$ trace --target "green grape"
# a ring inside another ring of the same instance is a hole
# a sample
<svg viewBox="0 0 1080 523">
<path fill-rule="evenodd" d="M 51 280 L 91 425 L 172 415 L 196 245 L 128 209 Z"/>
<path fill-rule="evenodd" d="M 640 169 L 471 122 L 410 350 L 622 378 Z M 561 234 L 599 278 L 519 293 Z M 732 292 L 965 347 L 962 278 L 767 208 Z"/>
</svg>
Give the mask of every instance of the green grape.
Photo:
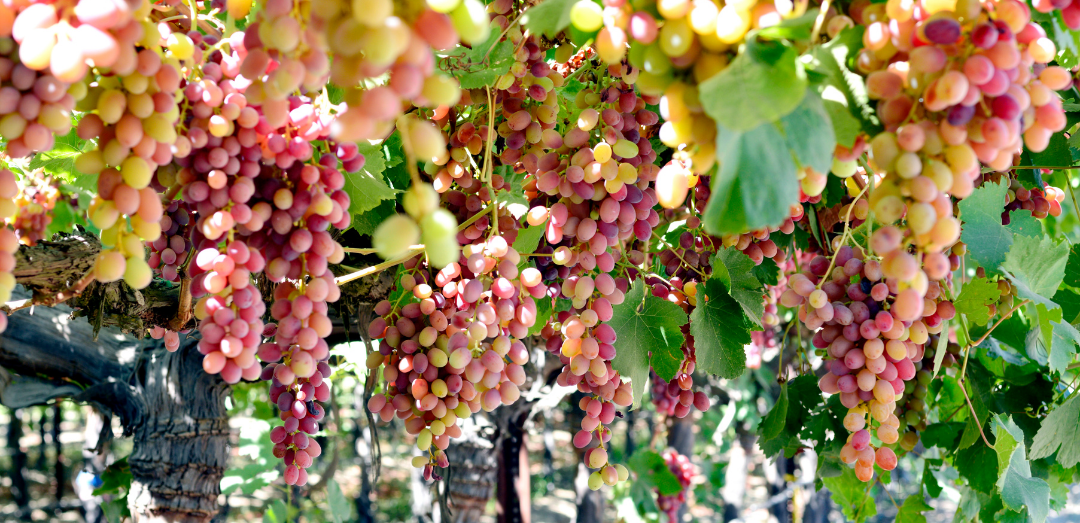
<svg viewBox="0 0 1080 523">
<path fill-rule="evenodd" d="M 402 204 L 407 213 L 415 219 L 421 219 L 438 208 L 439 202 L 439 195 L 430 184 L 426 184 L 412 185 L 406 192 L 403 198 Z"/>
<path fill-rule="evenodd" d="M 402 214 L 397 214 L 385 220 L 372 234 L 372 243 L 378 254 L 385 259 L 392 259 L 402 256 L 408 252 L 410 246 L 418 243 L 420 238 L 420 229 L 412 219 Z"/>
<path fill-rule="evenodd" d="M 556 48 L 555 53 L 555 61 L 559 63 L 565 63 L 569 61 L 575 53 L 577 51 L 569 44 L 563 44 Z"/>
<path fill-rule="evenodd" d="M 575 28 L 587 33 L 598 31 L 603 25 L 603 13 L 602 8 L 591 0 L 578 0 L 572 7 L 570 13 L 570 19 Z"/>
<path fill-rule="evenodd" d="M 442 13 L 449 13 L 456 9 L 463 2 L 460 0 L 428 0 L 427 3 L 432 10 Z"/>
<path fill-rule="evenodd" d="M 140 256 L 133 256 L 126 259 L 126 266 L 123 276 L 125 282 L 134 289 L 142 289 L 148 286 L 153 276 L 152 270 L 144 259 Z"/>
<path fill-rule="evenodd" d="M 490 30 L 489 18 L 484 4 L 478 0 L 462 0 L 461 4 L 456 7 L 450 14 L 451 20 L 462 41 L 471 45 L 481 43 L 487 40 Z"/>
<path fill-rule="evenodd" d="M 425 246 L 429 264 L 434 267 L 438 268 L 442 268 L 458 260 L 460 256 L 460 246 L 455 235 L 436 239 L 429 242 L 425 242 Z"/>
</svg>

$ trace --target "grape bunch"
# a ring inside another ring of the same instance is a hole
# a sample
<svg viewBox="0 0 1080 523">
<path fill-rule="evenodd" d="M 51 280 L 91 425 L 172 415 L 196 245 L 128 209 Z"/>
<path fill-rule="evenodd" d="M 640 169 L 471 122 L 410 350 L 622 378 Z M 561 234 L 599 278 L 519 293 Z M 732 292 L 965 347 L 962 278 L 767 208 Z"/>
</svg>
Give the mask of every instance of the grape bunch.
<svg viewBox="0 0 1080 523">
<path fill-rule="evenodd" d="M 456 79 L 437 71 L 433 50 L 449 50 L 461 40 L 474 45 L 485 41 L 490 33 L 489 15 L 480 0 L 433 0 L 424 4 L 394 2 L 390 0 L 365 0 L 349 2 L 342 0 L 316 0 L 311 3 L 313 29 L 326 35 L 328 48 L 334 57 L 330 69 L 330 78 L 336 85 L 351 86 L 363 85 L 366 80 L 388 74 L 389 81 L 382 85 L 346 90 L 344 110 L 333 123 L 334 137 L 342 142 L 382 138 L 392 131 L 396 120 L 410 104 L 423 107 L 452 106 L 458 102 L 461 92 Z"/>
<path fill-rule="evenodd" d="M 1008 225 L 1011 220 L 1010 215 L 1013 211 L 1022 210 L 1030 211 L 1035 218 L 1044 218 L 1048 216 L 1059 216 L 1061 212 L 1061 203 L 1065 197 L 1065 193 L 1060 189 L 1047 185 L 1041 188 L 1027 189 L 1013 176 L 1010 181 L 1008 200 L 1002 213 L 1002 225 Z"/>
<path fill-rule="evenodd" d="M 687 495 L 695 473 L 693 465 L 688 457 L 673 449 L 666 449 L 662 455 L 669 469 L 675 476 L 682 488 L 677 495 L 664 495 L 657 489 L 657 507 L 666 514 L 669 522 L 677 521 L 678 513 L 683 504 L 687 501 Z"/>
<path fill-rule="evenodd" d="M 165 347 L 170 352 L 178 351 L 180 342 L 179 333 L 160 326 L 154 326 L 149 329 L 150 336 L 154 339 L 162 339 Z"/>
<path fill-rule="evenodd" d="M 172 282 L 179 282 L 182 269 L 191 255 L 193 247 L 192 238 L 192 226 L 196 218 L 188 203 L 182 200 L 173 200 L 166 206 L 160 223 L 163 234 L 153 241 L 148 243 L 151 253 L 148 259 L 148 264 L 154 271 L 155 275 Z"/>
<path fill-rule="evenodd" d="M 417 436 L 417 446 L 425 455 L 414 459 L 414 465 L 424 468 L 424 476 L 430 480 L 439 476 L 433 469 L 449 465 L 445 453 L 450 438 L 462 434 L 456 422 L 482 410 L 490 411 L 498 406 L 516 401 L 526 377 L 522 366 L 528 361 L 528 352 L 521 340 L 537 320 L 535 296 L 545 296 L 546 289 L 535 269 L 518 270 L 520 255 L 498 234 L 463 246 L 461 262 L 452 262 L 436 272 L 433 264 L 426 267 L 416 258 L 409 260 L 400 281 L 403 294 L 393 302 L 384 301 L 377 304 L 375 311 L 379 316 L 369 325 L 369 336 L 380 340 L 379 351 L 369 356 L 368 367 L 375 369 L 382 365 L 387 388 L 369 400 L 368 408 L 387 422 L 396 415 L 405 421 L 406 431 Z"/>
<path fill-rule="evenodd" d="M 11 228 L 7 226 L 15 217 L 18 210 L 15 201 L 19 194 L 19 185 L 13 172 L 7 169 L 0 169 L 0 220 L 4 221 L 4 226 L 0 228 L 0 302 L 5 303 L 11 299 L 11 295 L 16 285 L 16 281 L 13 273 L 16 262 L 14 254 L 18 250 L 20 243 L 19 235 Z M 8 322 L 6 314 L 0 314 L 0 333 L 5 330 Z"/>
<path fill-rule="evenodd" d="M 272 428 L 269 439 L 274 445 L 272 451 L 274 456 L 283 460 L 285 466 L 284 479 L 287 485 L 305 486 L 308 480 L 307 469 L 322 452 L 322 448 L 314 436 L 319 432 L 319 424 L 326 415 L 322 403 L 330 400 L 329 378 L 333 372 L 325 361 L 314 362 L 307 352 L 301 350 L 286 355 L 284 363 L 271 363 L 262 372 L 263 378 L 271 381 L 269 400 L 278 407 L 283 424 Z M 282 358 L 280 346 L 273 343 L 265 343 L 258 351 L 264 360 L 274 361 Z"/>
<path fill-rule="evenodd" d="M 245 91 L 245 96 L 254 104 L 262 104 L 266 112 L 279 112 L 289 110 L 284 100 L 295 92 L 319 92 L 327 82 L 330 72 L 330 60 L 326 48 L 326 38 L 311 24 L 306 26 L 304 12 L 312 8 L 311 2 L 292 0 L 267 0 L 244 33 L 244 47 L 246 54 L 240 64 L 240 74 L 250 82 Z"/>
<path fill-rule="evenodd" d="M 926 297 L 910 288 L 901 290 L 898 277 L 887 275 L 884 268 L 891 261 L 880 262 L 865 255 L 861 249 L 843 245 L 835 254 L 832 263 L 823 256 L 816 256 L 801 271 L 789 277 L 788 287 L 779 300 L 785 306 L 798 308 L 799 319 L 814 333 L 812 344 L 830 357 L 828 364 L 829 371 L 819 382 L 821 390 L 828 394 L 840 394 L 841 403 L 849 409 L 843 424 L 852 433 L 840 454 L 845 463 L 854 464 L 858 478 L 868 482 L 873 476 L 875 463 L 885 471 L 896 466 L 896 454 L 890 446 L 900 439 L 900 423 L 895 411 L 906 390 L 906 382 L 914 379 L 921 364 L 929 336 L 942 332 L 943 320 L 937 313 L 935 300 L 941 295 L 938 282 L 927 285 Z M 872 430 L 883 444 L 875 449 L 869 441 Z M 870 241 L 874 245 L 880 241 L 879 230 Z M 913 258 L 906 263 L 913 266 L 916 262 Z"/>
<path fill-rule="evenodd" d="M 21 243 L 30 246 L 36 245 L 38 241 L 45 239 L 46 231 L 52 221 L 52 211 L 61 195 L 59 183 L 50 177 L 43 176 L 43 171 L 37 170 L 29 175 L 20 186 L 19 194 L 14 201 L 17 208 L 16 214 L 8 219 L 19 238 Z"/>
<path fill-rule="evenodd" d="M 227 383 L 234 384 L 242 379 L 253 380 L 259 379 L 262 368 L 256 356 L 261 342 L 264 326 L 262 319 L 266 307 L 258 287 L 252 283 L 251 274 L 261 272 L 266 263 L 259 251 L 253 251 L 242 240 L 233 240 L 223 249 L 211 240 L 204 240 L 194 259 L 194 266 L 205 272 L 200 280 L 205 294 L 195 305 L 195 316 L 199 321 L 198 328 L 202 338 L 199 343 L 199 351 L 204 355 L 203 368 L 208 374 L 220 374 Z"/>
</svg>

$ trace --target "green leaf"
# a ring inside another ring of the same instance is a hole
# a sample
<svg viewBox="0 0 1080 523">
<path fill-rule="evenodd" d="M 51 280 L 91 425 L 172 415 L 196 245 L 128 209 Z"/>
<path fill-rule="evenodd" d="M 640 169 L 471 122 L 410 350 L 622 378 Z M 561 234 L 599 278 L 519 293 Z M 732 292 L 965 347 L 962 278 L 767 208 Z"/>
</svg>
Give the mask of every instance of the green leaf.
<svg viewBox="0 0 1080 523">
<path fill-rule="evenodd" d="M 349 212 L 354 215 L 358 215 L 375 208 L 382 201 L 395 199 L 397 191 L 388 186 L 383 174 L 386 166 L 386 161 L 380 148 L 374 145 L 359 143 L 359 152 L 365 155 L 365 166 L 356 173 L 345 173 L 345 185 L 344 189 L 349 196 L 351 202 Z"/>
<path fill-rule="evenodd" d="M 714 271 L 712 277 L 719 278 L 728 290 L 729 295 L 737 301 L 745 314 L 750 320 L 759 325 L 764 311 L 764 297 L 765 289 L 753 274 L 754 263 L 746 254 L 733 247 L 725 247 L 716 253 L 710 261 Z"/>
<path fill-rule="evenodd" d="M 927 519 L 922 513 L 934 509 L 927 504 L 921 494 L 907 497 L 900 508 L 896 518 L 895 523 L 926 523 Z"/>
<path fill-rule="evenodd" d="M 535 300 L 537 307 L 537 311 L 535 323 L 529 330 L 529 335 L 534 336 L 539 335 L 553 314 L 552 299 L 546 296 L 539 299 Z"/>
<path fill-rule="evenodd" d="M 876 116 L 876 112 L 867 95 L 864 78 L 849 69 L 848 64 L 862 46 L 862 37 L 865 27 L 857 26 L 842 31 L 837 37 L 822 45 L 813 47 L 809 54 L 812 60 L 806 65 L 808 69 L 822 76 L 824 80 L 814 86 L 821 96 L 832 123 L 837 143 L 848 148 L 852 147 L 859 134 L 876 135 L 882 128 Z"/>
<path fill-rule="evenodd" d="M 993 430 L 996 437 L 995 445 L 998 461 L 999 478 L 997 483 L 1004 506 L 1019 512 L 1026 507 L 1035 523 L 1044 523 L 1049 512 L 1050 487 L 1044 479 L 1032 477 L 1028 460 L 1025 455 L 1024 432 L 1008 417 L 1000 417 L 996 418 Z"/>
<path fill-rule="evenodd" d="M 808 10 L 803 15 L 795 18 L 785 19 L 778 24 L 759 30 L 757 36 L 769 39 L 777 40 L 781 39 L 794 40 L 809 40 L 812 35 L 812 29 L 819 12 L 817 8 Z"/>
<path fill-rule="evenodd" d="M 927 495 L 933 498 L 938 498 L 944 490 L 936 477 L 933 472 L 936 468 L 940 468 L 943 463 L 942 459 L 925 458 L 922 479 L 922 483 L 925 488 Z"/>
<path fill-rule="evenodd" d="M 641 448 L 634 453 L 628 461 L 629 469 L 638 474 L 639 480 L 651 487 L 656 488 L 664 495 L 676 495 L 683 490 L 677 478 L 671 471 L 661 455 L 647 448 Z"/>
<path fill-rule="evenodd" d="M 94 148 L 94 144 L 90 141 L 80 139 L 74 127 L 66 136 L 56 138 L 53 148 L 47 151 L 43 151 L 34 155 L 29 164 L 30 171 L 41 168 L 46 172 L 56 176 L 65 182 L 72 183 L 77 179 L 83 177 L 91 177 L 96 180 L 97 175 L 90 175 L 82 173 L 76 170 L 74 164 L 76 158 L 81 154 Z"/>
<path fill-rule="evenodd" d="M 730 296 L 720 281 L 714 277 L 705 282 L 704 289 L 699 288 L 699 297 L 697 306 L 690 316 L 690 332 L 694 336 L 698 369 L 708 373 L 729 379 L 736 378 L 746 370 L 746 359 L 744 346 L 752 341 L 749 332 L 752 325 L 736 300 Z M 704 304 L 700 295 L 704 291 Z"/>
<path fill-rule="evenodd" d="M 942 363 L 947 350 L 948 336 L 939 336 L 938 341 L 935 347 L 933 371 L 933 377 L 936 378 L 941 368 Z M 948 329 L 952 320 L 943 321 L 943 332 L 949 332 Z"/>
<path fill-rule="evenodd" d="M 1061 322 L 1051 322 L 1052 327 L 1051 342 L 1048 357 L 1048 365 L 1051 371 L 1063 373 L 1074 358 L 1078 344 L 1080 344 L 1080 332 L 1069 323 Z"/>
<path fill-rule="evenodd" d="M 544 234 L 547 222 L 517 230 L 517 236 L 513 243 L 512 247 L 520 254 L 530 254 L 535 252 L 539 245 L 539 243 Z"/>
<path fill-rule="evenodd" d="M 634 282 L 623 303 L 613 308 L 613 317 L 608 323 L 618 335 L 617 353 L 612 362 L 612 368 L 631 380 L 634 391 L 634 408 L 640 404 L 651 367 L 661 379 L 672 380 L 684 359 L 682 348 L 684 341 L 680 328 L 687 323 L 687 315 L 679 306 L 645 292 L 646 284 L 640 279 Z"/>
<path fill-rule="evenodd" d="M 508 209 L 511 214 L 516 218 L 520 218 L 528 212 L 529 204 L 524 192 L 523 187 L 525 172 L 517 172 L 508 166 L 500 166 L 496 171 L 504 180 L 504 187 L 496 192 L 496 201 Z"/>
<path fill-rule="evenodd" d="M 334 523 L 342 523 L 346 521 L 352 521 L 352 508 L 351 504 L 345 497 L 338 483 L 332 477 L 327 483 L 327 497 L 329 512 Z"/>
<path fill-rule="evenodd" d="M 1063 282 L 1072 287 L 1080 287 L 1080 245 L 1074 245 L 1070 250 Z M 1076 136 L 1080 136 L 1079 132 Z"/>
<path fill-rule="evenodd" d="M 1049 308 L 1057 308 L 1052 299 L 1063 279 L 1068 255 L 1068 246 L 1064 243 L 1056 245 L 1050 237 L 1040 239 L 1017 235 L 1000 268 L 1010 276 L 1010 281 L 1016 285 L 1019 296 L 1045 305 Z"/>
<path fill-rule="evenodd" d="M 1068 400 L 1054 409 L 1046 416 L 1034 438 L 1029 456 L 1032 460 L 1049 457 L 1057 452 L 1056 461 L 1065 468 L 1071 468 L 1080 463 L 1080 440 L 1076 433 L 1080 423 L 1080 395 L 1074 393 Z"/>
<path fill-rule="evenodd" d="M 974 417 L 969 417 L 959 443 L 959 448 L 966 448 L 981 440 L 981 434 L 980 427 L 984 427 L 989 420 L 990 412 L 983 399 L 984 395 L 990 391 L 990 384 L 985 374 L 981 374 L 970 368 L 968 374 L 962 385 L 965 388 L 975 413 Z M 971 412 L 969 407 L 965 412 Z"/>
<path fill-rule="evenodd" d="M 762 440 L 771 440 L 777 438 L 784 431 L 789 404 L 787 384 L 783 382 L 779 396 L 773 407 L 761 421 L 758 430 Z"/>
<path fill-rule="evenodd" d="M 764 258 L 761 264 L 757 265 L 751 269 L 752 276 L 758 280 L 762 285 L 774 286 L 778 284 L 780 271 L 779 267 L 773 259 L 769 258 Z"/>
<path fill-rule="evenodd" d="M 853 469 L 845 466 L 839 476 L 822 478 L 822 482 L 832 495 L 834 500 L 842 509 L 847 519 L 859 523 L 866 521 L 876 515 L 877 511 L 874 497 L 869 495 L 869 491 L 874 483 L 864 483 L 857 478 Z"/>
<path fill-rule="evenodd" d="M 704 112 L 722 127 L 737 132 L 746 132 L 768 123 L 776 121 L 796 109 L 805 96 L 808 80 L 795 48 L 776 42 L 760 42 L 748 41 L 745 50 L 736 57 L 727 68 L 699 85 L 700 98 Z"/>
<path fill-rule="evenodd" d="M 956 453 L 953 464 L 959 474 L 966 479 L 970 487 L 982 493 L 991 493 L 995 485 L 997 473 L 997 458 L 992 449 L 980 443 L 964 449 Z"/>
<path fill-rule="evenodd" d="M 452 68 L 451 73 L 458 79 L 462 89 L 475 89 L 494 84 L 498 78 L 507 73 L 514 62 L 514 44 L 508 39 L 502 39 L 501 31 L 491 31 L 489 37 L 485 42 L 474 45 L 470 48 L 460 46 L 452 56 L 461 60 L 460 68 Z"/>
<path fill-rule="evenodd" d="M 530 8 L 523 13 L 522 20 L 526 28 L 533 34 L 542 34 L 550 38 L 557 36 L 561 31 L 569 26 L 571 21 L 570 12 L 573 5 L 578 0 L 546 0 Z"/>
<path fill-rule="evenodd" d="M 126 457 L 111 464 L 103 470 L 100 477 L 102 484 L 93 491 L 94 496 L 109 494 L 116 494 L 124 490 L 129 490 L 133 477 Z"/>
<path fill-rule="evenodd" d="M 1035 152 L 1027 151 L 1034 165 L 1068 166 L 1073 164 L 1072 156 L 1069 150 L 1069 146 L 1068 141 L 1062 133 L 1053 133 L 1046 149 L 1037 153 Z"/>
<path fill-rule="evenodd" d="M 990 281 L 984 277 L 977 277 L 969 282 L 965 283 L 959 295 L 954 302 L 957 314 L 964 314 L 967 319 L 975 324 L 985 326 L 990 320 L 990 310 L 988 306 L 996 302 L 1001 295 L 996 283 Z"/>
<path fill-rule="evenodd" d="M 934 447 L 938 447 L 944 450 L 950 451 L 956 448 L 957 441 L 965 425 L 963 422 L 952 421 L 948 422 L 935 423 L 928 425 L 921 435 L 921 441 L 926 448 Z"/>
<path fill-rule="evenodd" d="M 1041 225 L 1027 213 L 1014 213 L 1009 227 L 1001 226 L 1001 213 L 1004 207 L 1008 184 L 1005 180 L 997 184 L 986 182 L 966 198 L 959 202 L 960 216 L 964 221 L 962 239 L 968 246 L 968 251 L 973 259 L 986 270 L 987 274 L 999 274 L 998 267 L 1004 262 L 1012 244 L 1015 230 L 1030 230 L 1032 226 L 1031 222 L 1035 222 L 1036 230 L 1041 230 Z"/>
<path fill-rule="evenodd" d="M 718 126 L 717 143 L 717 157 L 723 158 L 717 174 L 712 177 L 711 196 L 702 219 L 707 232 L 714 235 L 733 234 L 781 224 L 788 217 L 790 206 L 798 201 L 798 170 L 801 165 L 808 165 L 820 172 L 828 172 L 835 144 L 829 117 L 816 93 L 809 93 L 797 109 L 774 123 L 766 123 L 745 132 L 735 131 L 722 126 Z"/>
<path fill-rule="evenodd" d="M 263 523 L 288 523 L 288 515 L 287 508 L 284 502 L 280 499 L 276 499 L 268 505 L 263 515 Z"/>
<path fill-rule="evenodd" d="M 369 235 L 373 233 L 378 226 L 387 218 L 395 214 L 397 207 L 397 201 L 392 199 L 382 201 L 374 208 L 362 213 L 355 215 L 351 224 L 353 229 L 360 235 Z"/>
</svg>

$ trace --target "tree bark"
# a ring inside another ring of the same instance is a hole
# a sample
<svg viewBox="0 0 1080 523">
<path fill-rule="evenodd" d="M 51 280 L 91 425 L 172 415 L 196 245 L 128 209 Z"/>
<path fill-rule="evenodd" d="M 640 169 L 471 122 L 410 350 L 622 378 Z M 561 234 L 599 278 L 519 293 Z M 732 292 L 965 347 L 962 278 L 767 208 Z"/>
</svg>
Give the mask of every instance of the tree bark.
<svg viewBox="0 0 1080 523">
<path fill-rule="evenodd" d="M 0 400 L 12 407 L 42 404 L 55 398 L 68 397 L 77 402 L 87 403 L 118 416 L 126 435 L 134 435 L 134 446 L 129 462 L 134 476 L 128 502 L 135 521 L 208 522 L 218 510 L 219 483 L 228 458 L 228 420 L 223 402 L 230 389 L 218 376 L 204 373 L 194 339 L 185 339 L 176 353 L 165 352 L 158 342 L 140 342 L 113 329 L 103 329 L 95 342 L 94 327 L 82 320 L 72 320 L 66 307 L 38 307 L 33 310 L 20 310 L 11 315 L 9 326 L 0 341 L 0 367 L 22 376 L 0 373 Z"/>
</svg>

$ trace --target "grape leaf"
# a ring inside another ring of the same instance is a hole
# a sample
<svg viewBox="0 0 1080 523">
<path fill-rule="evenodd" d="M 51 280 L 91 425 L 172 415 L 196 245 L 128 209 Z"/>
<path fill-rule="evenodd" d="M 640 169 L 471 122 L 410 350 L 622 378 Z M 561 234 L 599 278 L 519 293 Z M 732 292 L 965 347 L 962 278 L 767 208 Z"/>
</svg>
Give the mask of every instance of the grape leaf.
<svg viewBox="0 0 1080 523">
<path fill-rule="evenodd" d="M 941 467 L 943 463 L 942 459 L 925 458 L 922 479 L 922 483 L 925 488 L 927 495 L 933 498 L 938 498 L 943 491 L 943 488 L 935 475 L 933 471 Z"/>
<path fill-rule="evenodd" d="M 460 46 L 449 56 L 460 59 L 460 67 L 450 69 L 452 74 L 459 79 L 461 89 L 475 89 L 494 84 L 498 78 L 507 73 L 514 62 L 514 44 L 508 39 L 499 40 L 503 37 L 500 31 L 491 31 L 487 41 L 472 46 L 471 48 Z"/>
<path fill-rule="evenodd" d="M 776 122 L 766 123 L 742 133 L 718 125 L 717 142 L 717 157 L 724 158 L 712 180 L 710 199 L 702 218 L 706 231 L 715 235 L 738 233 L 781 224 L 789 215 L 790 206 L 798 201 L 798 188 L 797 175 L 800 165 L 808 165 L 823 173 L 829 170 L 835 143 L 828 114 L 816 93 L 810 92 L 799 107 Z"/>
<path fill-rule="evenodd" d="M 1001 213 L 1003 209 L 1008 186 L 1007 182 L 1003 181 L 997 184 L 986 182 L 958 204 L 964 224 L 961 238 L 967 245 L 971 257 L 990 274 L 1000 274 L 998 268 L 1004 261 L 1013 241 L 1015 231 L 1027 232 L 1032 230 L 1041 231 L 1041 225 L 1027 213 L 1016 212 L 1011 216 L 1012 220 L 1008 227 L 1001 225 Z"/>
<path fill-rule="evenodd" d="M 714 277 L 704 283 L 704 304 L 699 289 L 699 300 L 697 306 L 690 316 L 690 332 L 694 336 L 698 369 L 728 379 L 736 378 L 744 372 L 746 367 L 746 358 L 744 346 L 752 341 L 748 330 L 753 326 L 736 300 L 730 296 L 720 281 Z"/>
<path fill-rule="evenodd" d="M 986 325 L 990 318 L 990 310 L 988 305 L 995 303 L 1001 296 L 996 283 L 990 281 L 984 277 L 977 277 L 964 285 L 959 295 L 954 302 L 956 313 L 965 315 L 967 319 L 977 325 Z"/>
<path fill-rule="evenodd" d="M 645 292 L 646 283 L 639 279 L 633 283 L 622 304 L 613 307 L 612 319 L 607 323 L 617 332 L 616 355 L 611 362 L 612 368 L 631 380 L 634 391 L 634 408 L 640 404 L 649 376 L 650 366 L 663 380 L 672 380 L 684 358 L 682 347 L 685 339 L 679 328 L 687 323 L 687 315 L 679 306 Z"/>
<path fill-rule="evenodd" d="M 676 495 L 683 489 L 677 478 L 671 471 L 663 457 L 656 452 L 643 447 L 635 452 L 628 461 L 631 470 L 638 474 L 639 480 L 659 490 L 662 495 Z"/>
<path fill-rule="evenodd" d="M 327 483 L 327 499 L 330 516 L 335 523 L 342 523 L 353 519 L 351 505 L 344 495 L 338 483 L 331 477 Z"/>
<path fill-rule="evenodd" d="M 997 473 L 997 459 L 993 450 L 982 444 L 971 446 L 957 452 L 953 461 L 953 465 L 961 476 L 967 479 L 968 485 L 975 490 L 984 493 L 991 493 L 994 489 Z"/>
<path fill-rule="evenodd" d="M 758 428 L 758 432 L 761 437 L 761 443 L 777 438 L 784 431 L 789 404 L 787 383 L 782 383 L 779 397 L 771 409 L 761 421 Z"/>
<path fill-rule="evenodd" d="M 1074 393 L 1069 399 L 1050 412 L 1044 419 L 1034 438 L 1029 455 L 1031 459 L 1047 458 L 1057 452 L 1056 462 L 1066 468 L 1071 468 L 1080 462 L 1080 438 L 1075 437 L 1077 429 L 1080 425 L 1080 395 Z"/>
<path fill-rule="evenodd" d="M 874 483 L 865 483 L 857 478 L 852 468 L 844 466 L 839 476 L 822 478 L 822 482 L 829 490 L 834 500 L 842 509 L 847 519 L 860 523 L 868 520 L 877 514 L 876 504 L 873 497 L 868 494 Z"/>
<path fill-rule="evenodd" d="M 533 34 L 542 34 L 552 39 L 571 24 L 570 11 L 577 0 L 546 0 L 526 10 L 522 15 L 522 21 L 525 27 Z"/>
<path fill-rule="evenodd" d="M 497 169 L 497 173 L 504 178 L 504 186 L 496 192 L 496 201 L 501 204 L 516 218 L 520 218 L 528 212 L 529 206 L 523 187 L 525 172 L 517 172 L 508 166 L 501 166 Z"/>
<path fill-rule="evenodd" d="M 850 70 L 847 65 L 850 59 L 862 46 L 862 37 L 865 27 L 856 26 L 842 31 L 837 37 L 822 45 L 813 47 L 809 54 L 811 60 L 807 65 L 808 69 L 822 76 L 824 80 L 815 85 L 821 96 L 832 123 L 837 143 L 849 148 L 853 146 L 859 134 L 876 135 L 882 128 L 876 116 L 876 112 L 867 95 L 864 78 Z"/>
<path fill-rule="evenodd" d="M 1048 365 L 1051 371 L 1062 373 L 1072 361 L 1076 353 L 1076 348 L 1080 341 L 1080 332 L 1069 323 L 1059 322 L 1051 322 L 1052 327 L 1051 336 L 1051 340 L 1048 357 Z"/>
<path fill-rule="evenodd" d="M 93 142 L 79 138 L 74 127 L 68 134 L 55 139 L 54 146 L 49 150 L 36 153 L 29 163 L 29 170 L 41 168 L 46 172 L 56 176 L 65 182 L 72 183 L 79 178 L 92 176 L 75 170 L 75 159 L 81 154 L 94 148 Z M 95 181 L 98 175 L 92 175 Z"/>
<path fill-rule="evenodd" d="M 754 263 L 747 255 L 733 247 L 725 247 L 716 253 L 710 261 L 714 271 L 712 277 L 719 279 L 729 291 L 730 295 L 737 301 L 748 318 L 759 326 L 764 312 L 764 295 L 765 289 L 753 274 Z"/>
<path fill-rule="evenodd" d="M 773 259 L 769 258 L 764 258 L 761 264 L 754 266 L 750 273 L 763 285 L 774 286 L 778 284 L 780 271 L 779 267 Z"/>
<path fill-rule="evenodd" d="M 762 436 L 759 443 L 766 456 L 773 456 L 785 449 L 790 457 L 801 446 L 800 435 L 812 417 L 811 413 L 819 407 L 823 401 L 816 377 L 808 374 L 799 376 L 781 385 L 781 395 L 774 406 L 759 425 L 759 432 Z M 827 415 L 820 415 L 821 419 Z"/>
<path fill-rule="evenodd" d="M 267 506 L 264 512 L 263 519 L 263 523 L 286 523 L 289 521 L 288 514 L 288 510 L 284 502 L 280 499 L 276 499 Z"/>
<path fill-rule="evenodd" d="M 928 425 L 921 435 L 921 441 L 926 448 L 937 446 L 942 449 L 949 451 L 953 450 L 956 446 L 957 441 L 965 424 L 961 422 L 952 421 L 948 422 L 935 423 Z"/>
<path fill-rule="evenodd" d="M 895 523 L 926 523 L 927 519 L 922 513 L 934 509 L 927 504 L 921 494 L 908 496 L 902 504 L 896 517 Z"/>
<path fill-rule="evenodd" d="M 965 388 L 975 413 L 974 417 L 969 417 L 961 437 L 958 447 L 962 449 L 970 446 L 980 440 L 981 434 L 980 427 L 984 427 L 989 420 L 990 412 L 984 400 L 984 395 L 988 394 L 991 386 L 987 374 L 978 372 L 975 368 L 970 368 L 965 380 L 961 385 Z"/>
<path fill-rule="evenodd" d="M 396 200 L 383 200 L 375 207 L 365 212 L 355 215 L 351 223 L 352 228 L 358 233 L 362 235 L 369 235 L 373 233 L 378 226 L 383 221 L 396 213 L 397 204 Z"/>
<path fill-rule="evenodd" d="M 540 241 L 544 234 L 547 222 L 517 230 L 517 237 L 514 241 L 512 246 L 519 254 L 530 254 L 535 252 L 538 247 Z M 523 262 L 527 259 L 523 258 Z"/>
<path fill-rule="evenodd" d="M 1063 282 L 1072 287 L 1080 287 L 1080 245 L 1074 245 L 1070 250 Z"/>
<path fill-rule="evenodd" d="M 737 132 L 745 132 L 765 124 L 775 121 L 796 109 L 806 94 L 808 83 L 806 73 L 798 59 L 799 52 L 794 48 L 778 42 L 758 42 L 751 40 L 746 43 L 745 51 L 739 54 L 727 68 L 699 85 L 700 98 L 704 112 L 722 127 Z"/>
<path fill-rule="evenodd" d="M 996 438 L 995 449 L 997 454 L 999 476 L 997 486 L 1001 492 L 1001 498 L 1004 506 L 1017 511 L 1027 508 L 1032 519 L 1037 523 L 1045 523 L 1049 510 L 1050 487 L 1044 479 L 1032 477 L 1024 443 L 1024 433 L 1011 418 L 997 416 L 993 429 Z"/>
<path fill-rule="evenodd" d="M 1050 308 L 1057 308 L 1052 299 L 1063 279 L 1068 255 L 1068 246 L 1063 243 L 1056 245 L 1050 237 L 1040 239 L 1017 235 L 1000 268 L 1008 274 L 1011 282 L 1017 287 L 1018 296 L 1043 304 Z"/>
<path fill-rule="evenodd" d="M 344 189 L 349 196 L 351 203 L 349 212 L 354 215 L 360 214 L 375 208 L 381 201 L 394 199 L 399 191 L 393 189 L 388 186 L 383 173 L 386 166 L 386 160 L 380 147 L 375 145 L 360 143 L 359 150 L 365 157 L 364 167 L 355 173 L 345 173 L 345 185 Z"/>
</svg>

